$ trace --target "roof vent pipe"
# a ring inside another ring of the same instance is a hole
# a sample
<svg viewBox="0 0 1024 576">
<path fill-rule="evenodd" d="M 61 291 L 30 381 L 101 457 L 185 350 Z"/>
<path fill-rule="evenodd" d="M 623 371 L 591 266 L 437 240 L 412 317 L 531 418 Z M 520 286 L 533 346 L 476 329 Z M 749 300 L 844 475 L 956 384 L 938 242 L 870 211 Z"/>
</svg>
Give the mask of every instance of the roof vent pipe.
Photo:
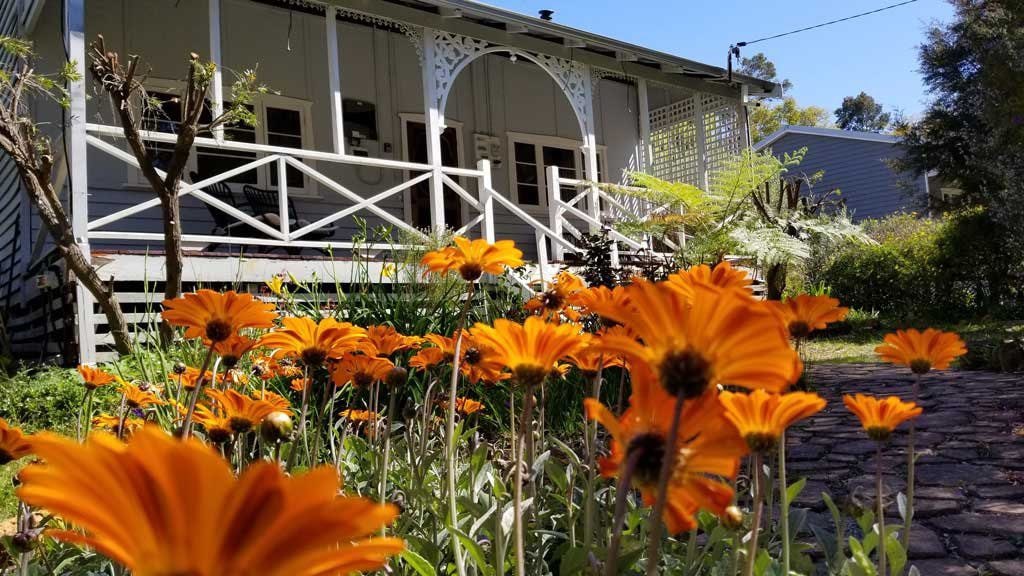
<svg viewBox="0 0 1024 576">
<path fill-rule="evenodd" d="M 540 19 L 547 21 L 551 21 L 554 13 L 554 10 L 547 9 L 543 9 L 538 11 Z"/>
</svg>

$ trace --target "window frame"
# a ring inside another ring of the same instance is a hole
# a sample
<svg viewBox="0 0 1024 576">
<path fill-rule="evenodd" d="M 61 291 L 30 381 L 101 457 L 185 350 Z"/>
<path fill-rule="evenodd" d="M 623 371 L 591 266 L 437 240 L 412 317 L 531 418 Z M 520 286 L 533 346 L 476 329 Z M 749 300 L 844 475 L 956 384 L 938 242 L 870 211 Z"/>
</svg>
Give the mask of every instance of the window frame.
<svg viewBox="0 0 1024 576">
<path fill-rule="evenodd" d="M 254 128 L 256 145 L 267 145 L 267 107 L 297 111 L 300 115 L 301 141 L 302 150 L 314 150 L 314 142 L 312 114 L 313 103 L 307 100 L 278 94 L 269 93 L 257 95 L 253 104 L 257 118 L 257 124 Z M 146 91 L 165 93 L 180 96 L 185 86 L 184 81 L 161 78 L 147 78 L 145 82 Z M 304 186 L 296 186 L 290 181 L 288 188 L 289 197 L 306 198 L 322 198 L 317 181 L 308 176 L 304 176 Z M 129 166 L 126 187 L 150 189 L 149 185 L 138 169 Z M 277 189 L 271 183 L 269 163 L 256 168 L 257 180 L 256 186 L 268 189 Z M 197 170 L 198 150 L 194 150 L 189 157 L 185 171 L 186 177 L 188 172 Z M 315 160 L 302 159 L 305 164 L 315 169 Z M 230 91 L 230 86 L 224 86 L 226 91 Z"/>
<path fill-rule="evenodd" d="M 543 147 L 550 147 L 574 151 L 577 165 L 577 179 L 585 179 L 585 160 L 583 152 L 583 141 L 559 137 L 510 131 L 506 133 L 507 139 L 507 159 L 509 187 L 509 198 L 524 210 L 546 214 L 549 206 L 546 173 L 546 167 L 543 163 Z M 520 202 L 518 190 L 518 180 L 516 172 L 516 158 L 515 147 L 517 143 L 533 146 L 535 155 L 534 163 L 538 171 L 538 204 L 524 204 Z M 599 173 L 607 176 L 607 148 L 603 145 L 597 145 Z"/>
</svg>

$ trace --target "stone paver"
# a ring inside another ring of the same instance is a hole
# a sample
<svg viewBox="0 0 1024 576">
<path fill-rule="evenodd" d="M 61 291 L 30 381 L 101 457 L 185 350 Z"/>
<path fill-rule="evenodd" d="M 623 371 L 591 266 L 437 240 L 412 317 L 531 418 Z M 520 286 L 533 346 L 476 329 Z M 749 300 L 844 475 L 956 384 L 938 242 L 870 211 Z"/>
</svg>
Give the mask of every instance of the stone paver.
<svg viewBox="0 0 1024 576">
<path fill-rule="evenodd" d="M 922 381 L 920 402 L 926 411 L 917 421 L 918 474 L 915 527 L 911 535 L 910 564 L 917 566 L 922 576 L 976 576 L 982 574 L 1005 576 L 1024 576 L 1024 437 L 1014 433 L 1024 425 L 1024 374 L 951 371 L 928 374 Z M 910 400 L 912 378 L 906 369 L 880 364 L 816 365 L 809 369 L 813 388 L 830 401 L 827 410 L 794 428 L 788 433 L 791 478 L 808 477 L 808 486 L 793 505 L 809 509 L 809 518 L 831 530 L 831 520 L 820 499 L 820 493 L 827 490 L 840 505 L 874 506 L 875 445 L 864 436 L 855 417 L 842 406 L 841 394 L 857 392 L 878 395 L 897 395 Z M 882 464 L 888 522 L 900 523 L 895 494 L 905 490 L 906 454 L 906 426 L 897 432 L 883 454 Z"/>
</svg>

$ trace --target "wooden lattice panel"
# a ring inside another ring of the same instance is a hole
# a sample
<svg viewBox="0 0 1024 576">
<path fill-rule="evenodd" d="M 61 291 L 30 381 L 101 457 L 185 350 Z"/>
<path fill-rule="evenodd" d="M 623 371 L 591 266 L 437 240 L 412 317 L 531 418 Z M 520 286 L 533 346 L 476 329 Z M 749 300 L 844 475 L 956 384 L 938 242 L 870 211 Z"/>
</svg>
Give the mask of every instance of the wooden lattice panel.
<svg viewBox="0 0 1024 576">
<path fill-rule="evenodd" d="M 702 106 L 704 118 L 705 142 L 705 163 L 708 174 L 713 176 L 722 166 L 727 159 L 740 153 L 744 146 L 743 123 L 739 115 L 739 106 L 737 101 L 709 94 L 702 94 Z"/>
<path fill-rule="evenodd" d="M 662 107 L 650 111 L 651 148 L 652 152 L 651 174 L 663 180 L 699 185 L 698 173 L 697 130 L 695 124 L 695 97 L 692 96 Z"/>
</svg>

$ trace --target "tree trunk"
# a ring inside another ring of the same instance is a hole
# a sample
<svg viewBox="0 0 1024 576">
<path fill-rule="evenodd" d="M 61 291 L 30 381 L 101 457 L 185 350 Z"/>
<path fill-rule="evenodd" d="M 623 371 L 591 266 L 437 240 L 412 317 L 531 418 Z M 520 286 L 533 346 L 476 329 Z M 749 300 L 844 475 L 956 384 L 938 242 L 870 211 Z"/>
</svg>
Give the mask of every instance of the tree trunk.
<svg viewBox="0 0 1024 576">
<path fill-rule="evenodd" d="M 43 223 L 56 243 L 58 252 L 76 278 L 93 296 L 106 317 L 116 351 L 121 354 L 129 354 L 132 348 L 127 323 L 115 294 L 100 278 L 75 240 L 67 217 L 59 202 L 52 202 L 58 198 L 47 175 L 45 179 L 38 175 L 17 156 L 13 156 L 21 178 L 28 194 L 35 205 Z"/>
<path fill-rule="evenodd" d="M 176 191 L 166 196 L 161 197 L 161 204 L 163 216 L 163 222 L 166 274 L 164 299 L 174 299 L 180 297 L 182 289 L 183 255 L 181 236 L 180 201 Z M 161 341 L 166 345 L 173 341 L 174 332 L 173 328 L 165 322 L 161 322 L 160 327 Z"/>
<path fill-rule="evenodd" d="M 778 263 L 770 265 L 765 273 L 766 295 L 768 300 L 781 300 L 786 286 L 787 267 L 785 263 Z"/>
</svg>

